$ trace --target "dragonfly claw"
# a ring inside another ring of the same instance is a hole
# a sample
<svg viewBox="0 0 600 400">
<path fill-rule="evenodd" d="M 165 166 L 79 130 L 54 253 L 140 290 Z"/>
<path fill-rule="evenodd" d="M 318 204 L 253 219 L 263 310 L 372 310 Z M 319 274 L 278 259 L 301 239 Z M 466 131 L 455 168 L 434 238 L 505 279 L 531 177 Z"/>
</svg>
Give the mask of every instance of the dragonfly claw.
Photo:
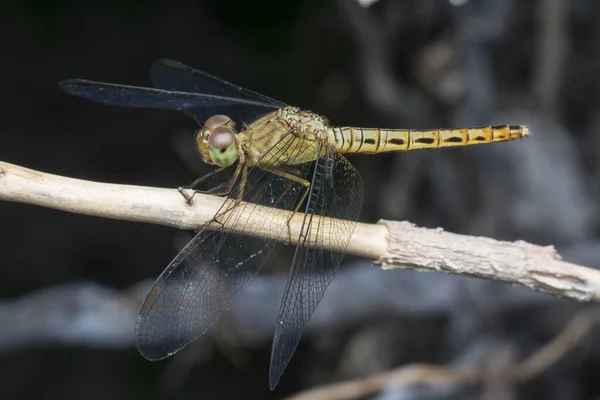
<svg viewBox="0 0 600 400">
<path fill-rule="evenodd" d="M 185 200 L 187 204 L 191 204 L 194 196 L 196 192 L 194 191 L 195 192 L 191 195 L 186 192 L 184 187 L 178 187 L 178 191 Z"/>
</svg>

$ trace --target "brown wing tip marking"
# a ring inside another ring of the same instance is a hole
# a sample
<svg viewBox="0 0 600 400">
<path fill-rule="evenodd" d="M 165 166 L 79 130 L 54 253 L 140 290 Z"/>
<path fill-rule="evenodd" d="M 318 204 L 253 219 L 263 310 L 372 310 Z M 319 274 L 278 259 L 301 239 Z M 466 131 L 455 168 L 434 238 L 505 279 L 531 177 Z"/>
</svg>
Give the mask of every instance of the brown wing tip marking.
<svg viewBox="0 0 600 400">
<path fill-rule="evenodd" d="M 139 315 L 143 316 L 147 314 L 149 310 L 150 306 L 151 303 L 154 298 L 159 290 L 159 286 L 155 285 L 150 291 L 147 295 L 140 308 Z"/>
</svg>

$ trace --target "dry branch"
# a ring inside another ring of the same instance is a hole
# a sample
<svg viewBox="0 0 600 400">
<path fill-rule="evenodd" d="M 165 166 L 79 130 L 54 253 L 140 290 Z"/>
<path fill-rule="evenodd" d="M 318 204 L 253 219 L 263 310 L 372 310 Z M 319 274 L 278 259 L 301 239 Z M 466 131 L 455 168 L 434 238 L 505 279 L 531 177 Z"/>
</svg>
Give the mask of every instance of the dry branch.
<svg viewBox="0 0 600 400">
<path fill-rule="evenodd" d="M 535 290 L 582 301 L 600 301 L 600 271 L 562 261 L 553 248 L 536 246 L 522 241 L 504 242 L 488 238 L 459 235 L 436 229 L 419 228 L 407 222 L 382 221 L 377 224 L 358 223 L 345 253 L 368 258 L 385 269 L 408 268 L 423 271 L 444 272 L 490 279 L 522 285 Z M 92 182 L 47 174 L 6 163 L 0 162 L 0 200 L 28 203 L 70 212 L 116 219 L 152 223 L 187 229 L 211 228 L 211 220 L 223 202 L 223 198 L 197 193 L 192 204 L 187 204 L 176 190 Z M 285 242 L 289 241 L 288 230 L 272 229 L 286 223 L 290 215 L 288 211 L 259 206 L 254 206 L 255 224 L 244 222 L 244 226 L 226 225 L 231 231 L 239 232 L 250 225 L 256 227 L 250 234 Z M 290 221 L 291 238 L 298 237 L 303 217 L 297 213 Z M 325 230 L 335 224 L 324 224 Z"/>
</svg>

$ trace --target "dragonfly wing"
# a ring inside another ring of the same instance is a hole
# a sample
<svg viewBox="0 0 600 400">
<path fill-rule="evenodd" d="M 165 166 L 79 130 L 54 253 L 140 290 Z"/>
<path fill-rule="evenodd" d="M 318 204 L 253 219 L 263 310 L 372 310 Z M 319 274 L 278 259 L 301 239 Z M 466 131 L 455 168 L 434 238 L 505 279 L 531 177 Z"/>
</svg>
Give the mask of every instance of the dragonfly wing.
<svg viewBox="0 0 600 400">
<path fill-rule="evenodd" d="M 60 87 L 69 94 L 104 104 L 128 107 L 155 108 L 177 110 L 185 110 L 216 107 L 238 106 L 267 108 L 271 111 L 276 107 L 271 104 L 250 99 L 230 97 L 208 94 L 174 91 L 116 84 L 78 79 L 71 79 L 60 82 Z"/>
<path fill-rule="evenodd" d="M 333 279 L 355 228 L 362 204 L 362 184 L 359 174 L 348 160 L 329 146 L 325 156 L 317 160 L 300 237 L 277 319 L 271 356 L 269 383 L 272 390 L 276 386 L 282 373 L 292 356 L 301 337 L 304 326 L 316 308 L 330 283 Z M 315 240 L 321 244 L 320 248 L 310 246 L 309 242 Z"/>
<path fill-rule="evenodd" d="M 286 107 L 286 104 L 256 92 L 241 87 L 176 61 L 168 59 L 159 59 L 151 66 L 151 77 L 155 86 L 160 89 L 210 94 L 227 97 L 241 98 L 265 104 L 269 104 L 276 108 Z"/>
<path fill-rule="evenodd" d="M 157 360 L 165 358 L 175 353 L 200 336 L 215 323 L 222 312 L 226 310 L 257 274 L 272 249 L 272 245 L 261 240 L 248 238 L 242 245 L 240 238 L 222 231 L 215 232 L 203 230 L 179 253 L 157 280 L 141 306 L 136 326 L 136 345 L 141 354 L 148 359 Z M 235 250 L 235 255 L 229 255 Z"/>
<path fill-rule="evenodd" d="M 234 120 L 237 126 L 241 126 L 245 123 L 251 122 L 274 109 L 285 107 L 286 104 L 245 88 L 236 85 L 186 65 L 180 62 L 167 59 L 160 59 L 153 63 L 151 70 L 151 77 L 154 85 L 162 90 L 193 92 L 243 99 L 268 107 L 267 109 L 260 107 L 248 107 L 244 105 L 238 105 L 229 104 L 223 107 L 215 103 L 208 113 L 205 108 L 190 109 L 185 112 L 195 118 L 198 122 L 202 123 L 211 116 L 217 114 L 225 114 Z"/>
<path fill-rule="evenodd" d="M 248 168 L 245 189 L 239 182 L 214 218 L 222 228 L 215 231 L 202 230 L 175 258 L 157 280 L 141 306 L 136 327 L 136 342 L 140 353 L 149 359 L 156 360 L 170 356 L 203 334 L 244 290 L 261 268 L 274 247 L 275 242 L 269 239 L 249 237 L 258 229 L 281 233 L 287 226 L 281 222 L 281 213 L 293 209 L 304 186 L 300 183 L 266 171 L 258 167 Z M 302 140 L 288 134 L 262 156 L 267 165 L 274 165 L 275 161 L 302 144 Z M 272 217 L 253 223 L 251 214 L 258 205 L 273 207 Z M 241 235 L 228 232 L 224 227 L 239 220 L 238 226 L 243 224 Z M 236 202 L 242 189 L 244 202 Z M 309 172 L 306 168 L 302 176 Z"/>
</svg>

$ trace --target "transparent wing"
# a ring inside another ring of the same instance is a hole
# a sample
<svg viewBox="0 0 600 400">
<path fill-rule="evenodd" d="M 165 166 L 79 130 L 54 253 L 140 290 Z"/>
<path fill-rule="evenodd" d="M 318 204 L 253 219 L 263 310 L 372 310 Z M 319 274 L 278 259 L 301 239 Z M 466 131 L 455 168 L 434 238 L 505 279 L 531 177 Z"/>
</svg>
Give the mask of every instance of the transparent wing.
<svg viewBox="0 0 600 400">
<path fill-rule="evenodd" d="M 157 89 L 77 79 L 72 79 L 60 82 L 60 87 L 69 94 L 104 104 L 129 107 L 168 109 L 182 111 L 193 117 L 201 124 L 212 115 L 219 114 L 225 114 L 231 117 L 237 124 L 248 123 L 276 109 L 286 106 L 286 104 L 247 89 L 240 87 L 176 61 L 165 59 L 160 59 L 151 66 L 151 78 Z"/>
<path fill-rule="evenodd" d="M 325 156 L 317 160 L 299 243 L 296 250 L 290 273 L 277 319 L 271 356 L 269 382 L 271 389 L 275 387 L 293 354 L 300 339 L 305 325 L 321 300 L 329 284 L 333 279 L 355 228 L 362 204 L 362 184 L 359 174 L 348 160 L 328 146 Z M 320 244 L 319 248 L 309 246 L 309 242 L 315 240 Z"/>
<path fill-rule="evenodd" d="M 160 59 L 153 63 L 151 70 L 151 76 L 154 86 L 160 89 L 171 91 L 194 92 L 230 98 L 242 99 L 257 105 L 248 108 L 245 104 L 212 104 L 209 114 L 205 108 L 192 108 L 185 111 L 192 116 L 201 123 L 211 116 L 217 114 L 225 114 L 232 118 L 238 126 L 242 124 L 251 122 L 274 109 L 287 106 L 286 104 L 245 88 L 236 85 L 186 65 L 180 62 L 167 59 Z"/>
<path fill-rule="evenodd" d="M 162 90 L 158 89 L 124 85 L 78 79 L 70 79 L 59 83 L 60 87 L 69 94 L 104 104 L 128 107 L 155 108 L 177 110 L 187 110 L 201 108 L 234 106 L 259 107 L 266 108 L 270 110 L 278 108 L 272 104 L 249 99 L 229 97 L 209 94 Z"/>
<path fill-rule="evenodd" d="M 151 76 L 154 86 L 160 89 L 187 92 L 192 92 L 216 95 L 226 97 L 242 98 L 248 100 L 265 104 L 269 104 L 276 108 L 286 107 L 286 104 L 256 92 L 241 87 L 191 67 L 180 62 L 168 59 L 159 59 L 151 66 Z"/>
<path fill-rule="evenodd" d="M 140 353 L 148 359 L 155 360 L 167 357 L 181 349 L 204 333 L 232 303 L 247 286 L 262 267 L 274 247 L 274 240 L 248 237 L 221 230 L 214 231 L 202 230 L 175 258 L 157 280 L 141 306 L 136 327 L 136 342 Z M 244 224 L 243 233 L 250 234 L 259 227 L 252 223 L 251 215 L 258 204 L 273 207 L 273 218 L 260 220 L 261 230 L 267 228 L 279 233 L 287 226 L 275 217 L 280 211 L 293 209 L 304 186 L 254 166 L 247 171 L 247 181 L 243 195 L 243 203 L 235 203 L 243 187 L 239 183 L 215 217 L 216 221 L 225 227 L 235 219 Z M 287 154 L 296 154 L 303 145 L 303 139 L 287 134 L 262 157 L 268 165 L 274 165 L 274 161 Z M 300 173 L 303 177 L 309 172 L 306 165 Z"/>
</svg>

